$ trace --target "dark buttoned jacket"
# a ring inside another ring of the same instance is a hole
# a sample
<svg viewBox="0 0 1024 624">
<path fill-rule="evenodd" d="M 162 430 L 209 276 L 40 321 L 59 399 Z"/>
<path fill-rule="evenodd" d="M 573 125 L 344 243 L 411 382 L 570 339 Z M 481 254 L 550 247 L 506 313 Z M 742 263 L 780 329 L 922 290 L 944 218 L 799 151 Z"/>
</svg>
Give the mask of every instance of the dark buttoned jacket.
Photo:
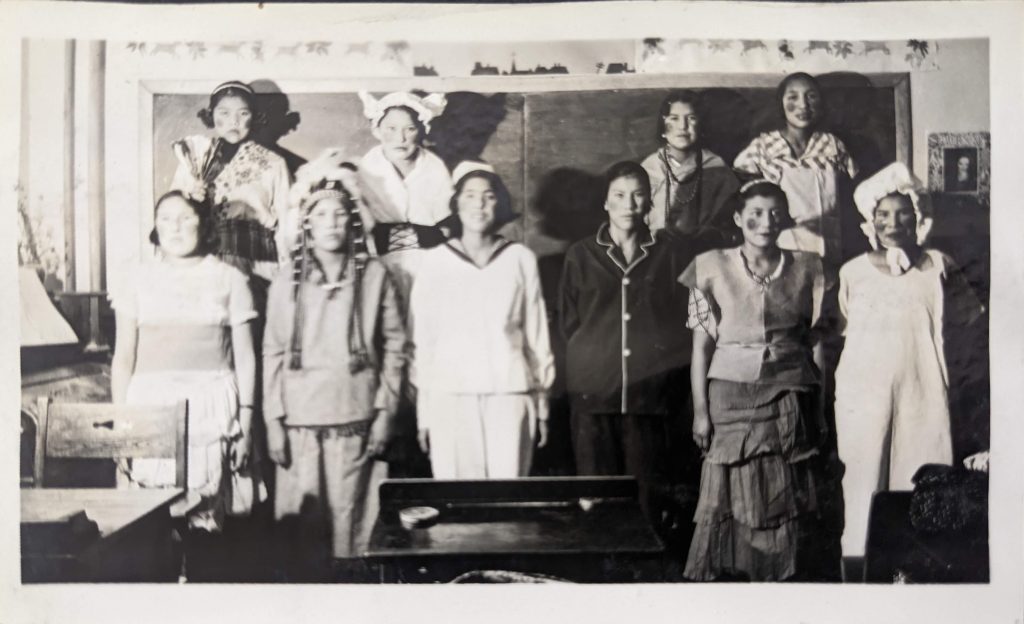
<svg viewBox="0 0 1024 624">
<path fill-rule="evenodd" d="M 573 411 L 579 413 L 673 414 L 684 408 L 689 394 L 688 371 L 692 338 L 686 326 L 688 290 L 677 279 L 692 258 L 692 254 L 680 244 L 661 234 L 641 233 L 639 251 L 629 264 L 611 238 L 605 223 L 593 237 L 579 241 L 569 248 L 564 262 L 560 291 L 560 324 L 567 346 L 566 381 Z"/>
</svg>

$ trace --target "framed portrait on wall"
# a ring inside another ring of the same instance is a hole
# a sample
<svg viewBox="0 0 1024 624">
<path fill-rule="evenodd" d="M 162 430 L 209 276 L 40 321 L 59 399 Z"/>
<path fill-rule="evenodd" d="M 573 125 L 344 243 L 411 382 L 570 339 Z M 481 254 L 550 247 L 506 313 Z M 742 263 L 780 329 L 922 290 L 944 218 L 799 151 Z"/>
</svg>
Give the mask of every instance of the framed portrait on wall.
<svg viewBox="0 0 1024 624">
<path fill-rule="evenodd" d="M 928 142 L 929 165 L 928 170 L 930 191 L 935 192 L 977 197 L 980 204 L 987 205 L 990 191 L 990 151 L 991 147 L 990 134 L 986 132 L 974 133 L 933 133 L 929 135 Z"/>
</svg>

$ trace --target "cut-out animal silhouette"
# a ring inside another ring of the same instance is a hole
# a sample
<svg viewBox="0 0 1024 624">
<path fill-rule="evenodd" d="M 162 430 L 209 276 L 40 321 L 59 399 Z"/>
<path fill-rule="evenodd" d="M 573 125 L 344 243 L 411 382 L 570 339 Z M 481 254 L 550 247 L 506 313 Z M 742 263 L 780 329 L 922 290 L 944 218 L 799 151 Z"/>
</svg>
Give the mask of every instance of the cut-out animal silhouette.
<svg viewBox="0 0 1024 624">
<path fill-rule="evenodd" d="M 864 47 L 863 54 L 866 55 L 876 52 L 881 53 L 887 56 L 891 55 L 891 52 L 888 46 L 887 42 L 878 41 L 870 42 L 864 42 Z"/>
<path fill-rule="evenodd" d="M 761 40 L 741 40 L 742 48 L 741 54 L 746 54 L 749 52 L 756 50 L 768 50 L 767 45 Z"/>
<path fill-rule="evenodd" d="M 832 52 L 830 43 L 826 41 L 809 41 L 808 45 L 805 49 L 805 53 L 811 53 L 817 50 L 821 50 L 827 53 L 831 53 Z"/>
<path fill-rule="evenodd" d="M 156 56 L 156 55 L 165 54 L 173 57 L 177 57 L 177 50 L 181 43 L 179 42 L 172 42 L 170 43 L 159 43 L 154 45 L 151 52 L 151 55 Z"/>
<path fill-rule="evenodd" d="M 238 57 L 242 57 L 242 49 L 244 45 L 244 42 L 230 42 L 228 43 L 223 43 L 218 46 L 217 52 L 220 54 L 234 55 Z"/>
</svg>

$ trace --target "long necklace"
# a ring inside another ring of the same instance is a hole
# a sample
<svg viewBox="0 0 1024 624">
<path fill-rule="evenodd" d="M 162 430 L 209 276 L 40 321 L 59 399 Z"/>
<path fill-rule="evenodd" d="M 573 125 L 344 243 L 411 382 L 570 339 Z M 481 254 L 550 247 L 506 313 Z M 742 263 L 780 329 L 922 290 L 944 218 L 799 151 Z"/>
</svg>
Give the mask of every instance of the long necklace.
<svg viewBox="0 0 1024 624">
<path fill-rule="evenodd" d="M 670 211 L 672 203 L 672 194 L 671 185 L 673 181 L 677 187 L 681 186 L 683 178 L 677 177 L 672 170 L 669 160 L 667 145 L 660 151 L 660 159 L 668 181 L 668 187 L 666 191 L 666 205 L 665 203 L 666 215 Z M 702 173 L 702 151 L 698 149 L 696 155 L 696 170 L 694 175 L 692 187 L 687 198 L 679 201 L 681 205 L 687 205 L 693 201 L 699 192 Z"/>
</svg>

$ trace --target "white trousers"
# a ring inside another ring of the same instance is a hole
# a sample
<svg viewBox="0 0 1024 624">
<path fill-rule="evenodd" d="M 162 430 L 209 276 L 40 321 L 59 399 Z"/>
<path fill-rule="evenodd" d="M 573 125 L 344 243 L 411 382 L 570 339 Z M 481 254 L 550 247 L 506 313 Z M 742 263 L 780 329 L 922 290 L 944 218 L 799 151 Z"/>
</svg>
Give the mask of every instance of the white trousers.
<svg viewBox="0 0 1024 624">
<path fill-rule="evenodd" d="M 418 404 L 419 421 L 430 423 L 430 456 L 434 479 L 453 479 L 514 478 L 528 475 L 532 459 L 537 416 L 536 398 L 529 394 L 467 394 L 421 393 Z"/>
</svg>

